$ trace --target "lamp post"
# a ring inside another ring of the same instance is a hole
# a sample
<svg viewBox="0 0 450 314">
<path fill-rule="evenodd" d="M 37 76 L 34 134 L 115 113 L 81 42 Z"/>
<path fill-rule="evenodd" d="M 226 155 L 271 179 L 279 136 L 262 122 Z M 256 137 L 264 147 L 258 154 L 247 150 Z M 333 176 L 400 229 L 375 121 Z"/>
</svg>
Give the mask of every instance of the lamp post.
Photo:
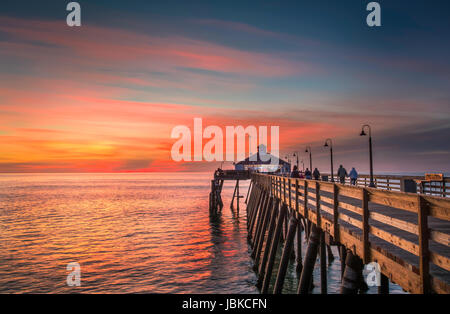
<svg viewBox="0 0 450 314">
<path fill-rule="evenodd" d="M 310 170 L 312 173 L 312 160 L 311 147 L 309 146 L 307 146 L 305 152 L 308 153 L 309 151 L 310 166 Z"/>
<path fill-rule="evenodd" d="M 329 137 L 325 142 L 324 147 L 330 147 L 331 166 L 331 182 L 334 182 L 334 178 L 333 165 L 333 156 L 332 141 Z"/>
<path fill-rule="evenodd" d="M 285 158 L 289 165 L 290 166 L 289 171 L 290 173 L 291 169 L 291 164 L 290 160 L 289 155 L 286 155 Z"/>
<path fill-rule="evenodd" d="M 293 156 L 296 157 L 296 165 L 298 170 L 299 168 L 299 154 L 297 151 L 293 153 Z"/>
<path fill-rule="evenodd" d="M 370 182 L 369 187 L 375 187 L 373 175 L 373 164 L 372 145 L 371 129 L 370 125 L 366 125 L 368 124 L 362 126 L 362 130 L 361 131 L 360 136 L 365 136 L 367 135 L 365 131 L 365 129 L 368 129 L 369 137 L 369 146 L 370 164 Z"/>
<path fill-rule="evenodd" d="M 304 172 L 305 171 L 304 162 L 305 161 L 301 160 L 302 166 L 302 171 Z"/>
</svg>

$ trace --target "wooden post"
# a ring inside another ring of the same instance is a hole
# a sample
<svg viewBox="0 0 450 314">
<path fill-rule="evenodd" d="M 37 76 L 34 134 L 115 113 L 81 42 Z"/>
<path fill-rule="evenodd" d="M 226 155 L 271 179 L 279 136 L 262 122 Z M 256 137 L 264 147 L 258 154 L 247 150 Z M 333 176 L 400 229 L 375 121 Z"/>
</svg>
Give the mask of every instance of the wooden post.
<svg viewBox="0 0 450 314">
<path fill-rule="evenodd" d="M 236 184 L 235 186 L 232 198 L 230 205 L 230 209 L 234 209 L 234 202 L 236 194 L 236 190 L 237 186 Z"/>
<path fill-rule="evenodd" d="M 389 294 L 389 281 L 388 277 L 383 274 L 380 274 L 381 278 L 380 282 L 380 286 L 378 288 L 378 293 L 381 294 Z"/>
<path fill-rule="evenodd" d="M 339 214 L 338 210 L 339 206 L 339 192 L 338 185 L 334 183 L 333 186 L 333 229 L 334 227 L 333 237 L 335 242 L 339 243 L 340 239 L 339 234 L 339 222 L 338 224 Z"/>
<path fill-rule="evenodd" d="M 269 216 L 270 207 L 272 199 L 268 194 L 263 208 L 262 209 L 261 214 L 261 218 L 259 222 L 259 225 L 257 229 L 255 234 L 254 249 L 251 255 L 252 258 L 255 258 L 257 253 L 260 242 L 261 236 L 264 238 L 265 231 L 266 221 Z"/>
<path fill-rule="evenodd" d="M 273 204 L 274 200 L 272 196 L 271 195 L 267 206 L 267 208 L 266 213 L 264 219 L 262 228 L 257 241 L 256 252 L 254 256 L 255 260 L 254 265 L 254 269 L 257 273 L 259 269 L 258 265 L 259 266 L 260 257 L 263 245 L 264 243 L 265 235 L 273 210 Z"/>
<path fill-rule="evenodd" d="M 345 262 L 345 269 L 342 281 L 341 288 L 341 294 L 357 294 L 358 290 L 360 286 L 362 266 L 361 260 L 349 250 L 347 250 L 347 254 Z"/>
<path fill-rule="evenodd" d="M 258 215 L 257 219 L 256 220 L 255 231 L 253 235 L 253 227 L 251 231 L 252 238 L 251 236 L 250 243 L 253 248 L 256 239 L 259 233 L 259 231 L 261 227 L 262 222 L 265 211 L 266 206 L 268 201 L 268 196 L 266 192 L 264 191 L 263 195 L 263 199 L 259 208 Z"/>
<path fill-rule="evenodd" d="M 282 254 L 280 262 L 277 276 L 275 284 L 273 294 L 281 294 L 283 286 L 287 268 L 289 261 L 290 256 L 292 251 L 294 239 L 296 232 L 298 221 L 294 216 L 292 216 L 289 223 L 289 228 Z"/>
<path fill-rule="evenodd" d="M 362 231 L 363 253 L 363 262 L 366 264 L 370 262 L 370 253 L 369 232 L 369 209 L 368 205 L 369 201 L 369 196 L 368 191 L 365 187 L 362 190 L 363 195 L 362 196 L 362 206 L 363 210 L 362 221 Z"/>
<path fill-rule="evenodd" d="M 215 180 L 211 180 L 211 184 L 210 201 L 210 213 L 211 215 L 215 215 L 216 213 L 216 201 L 215 184 Z"/>
<path fill-rule="evenodd" d="M 252 189 L 251 190 L 253 181 L 252 179 L 249 184 L 249 185 L 245 201 L 245 204 L 248 204 L 249 194 L 251 193 Z"/>
<path fill-rule="evenodd" d="M 240 200 L 239 189 L 239 178 L 236 182 L 237 198 L 236 197 L 237 205 L 237 214 L 239 214 L 239 204 Z"/>
<path fill-rule="evenodd" d="M 305 180 L 304 183 L 304 215 L 305 219 L 308 219 L 308 181 Z"/>
<path fill-rule="evenodd" d="M 308 244 L 307 250 L 305 256 L 303 268 L 300 278 L 297 293 L 300 294 L 309 294 L 311 286 L 314 266 L 316 261 L 320 239 L 320 230 L 313 224 L 311 227 L 311 233 Z"/>
<path fill-rule="evenodd" d="M 316 198 L 316 208 L 317 222 L 317 226 L 320 230 L 321 228 L 321 220 L 320 203 L 320 186 L 319 182 L 315 182 Z"/>
<path fill-rule="evenodd" d="M 299 184 L 298 179 L 295 179 L 295 214 L 299 220 L 298 222 L 297 229 L 297 250 L 296 263 L 297 261 L 296 269 L 297 273 L 300 273 L 302 268 L 302 237 L 301 239 L 302 231 L 302 224 L 300 223 L 299 202 L 299 193 L 298 188 L 299 190 Z"/>
<path fill-rule="evenodd" d="M 255 190 L 252 186 L 251 192 L 250 190 L 250 195 L 248 196 L 248 200 L 246 208 L 247 222 L 247 229 L 249 225 L 249 221 L 251 214 L 251 207 L 254 196 Z M 253 185 L 252 182 L 251 184 Z M 253 180 L 252 181 L 253 183 Z"/>
<path fill-rule="evenodd" d="M 323 294 L 327 294 L 327 274 L 326 263 L 327 265 L 326 258 L 326 252 L 325 237 L 325 233 L 322 231 L 320 231 L 320 265 L 321 285 L 321 293 Z"/>
<path fill-rule="evenodd" d="M 341 269 L 341 281 L 343 281 L 343 279 L 345 268 L 345 263 L 347 254 L 347 250 L 345 246 L 341 244 L 339 247 L 340 251 L 340 255 Z"/>
<path fill-rule="evenodd" d="M 429 265 L 429 257 L 428 242 L 429 238 L 428 221 L 428 207 L 426 206 L 424 198 L 418 194 L 418 219 L 419 241 L 419 259 L 420 281 L 420 293 L 425 294 L 430 293 L 430 288 Z"/>
<path fill-rule="evenodd" d="M 278 212 L 278 206 L 279 204 L 277 199 L 274 199 L 272 213 L 269 225 L 269 227 L 267 239 L 264 251 L 263 257 L 259 266 L 259 272 L 258 280 L 256 285 L 260 290 L 264 277 L 265 277 L 266 265 L 269 256 L 269 252 L 271 245 L 273 241 L 273 235 L 275 230 Z"/>
<path fill-rule="evenodd" d="M 257 184 L 255 183 L 254 187 L 252 190 L 252 195 L 249 202 L 249 205 L 247 206 L 248 210 L 248 215 L 249 217 L 247 223 L 247 229 L 249 230 L 251 223 L 253 217 L 255 204 L 257 201 L 259 193 L 259 188 Z"/>
<path fill-rule="evenodd" d="M 279 214 L 277 223 L 274 235 L 271 243 L 269 257 L 265 272 L 263 284 L 262 289 L 262 294 L 266 294 L 268 290 L 271 277 L 276 254 L 282 231 L 283 221 L 287 211 L 287 208 L 285 204 L 282 204 Z"/>
<path fill-rule="evenodd" d="M 289 208 L 293 209 L 292 208 L 291 195 L 291 191 L 292 185 L 291 187 L 291 182 L 290 178 L 287 179 L 288 185 L 288 190 L 289 204 Z"/>
<path fill-rule="evenodd" d="M 327 244 L 326 243 L 327 256 L 328 264 L 331 265 L 334 260 L 334 256 L 332 252 L 331 245 Z"/>
<path fill-rule="evenodd" d="M 296 272 L 299 273 L 301 273 L 303 267 L 302 254 L 302 225 L 299 220 L 297 231 L 297 258 L 296 262 L 297 262 L 296 268 Z"/>
<path fill-rule="evenodd" d="M 442 182 L 442 197 L 444 197 L 445 199 L 446 195 L 446 186 L 445 177 L 443 177 Z"/>
<path fill-rule="evenodd" d="M 264 194 L 262 188 L 259 194 L 259 197 L 253 212 L 251 224 L 248 233 L 248 238 L 251 242 L 253 231 L 253 227 L 254 229 L 255 222 L 257 219 L 258 213 L 261 205 L 264 199 Z"/>
</svg>

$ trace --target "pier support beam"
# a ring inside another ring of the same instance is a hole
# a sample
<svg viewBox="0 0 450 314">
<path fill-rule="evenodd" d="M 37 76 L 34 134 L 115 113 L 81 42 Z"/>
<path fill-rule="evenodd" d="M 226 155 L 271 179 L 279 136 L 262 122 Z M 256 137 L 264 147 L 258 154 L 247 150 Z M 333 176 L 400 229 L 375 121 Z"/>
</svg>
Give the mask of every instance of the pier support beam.
<svg viewBox="0 0 450 314">
<path fill-rule="evenodd" d="M 302 254 L 302 225 L 299 220 L 297 230 L 297 253 L 296 260 L 297 264 L 296 267 L 296 271 L 299 275 L 301 272 L 303 267 Z"/>
<path fill-rule="evenodd" d="M 389 294 L 389 281 L 388 277 L 383 274 L 380 274 L 381 278 L 380 279 L 380 286 L 378 288 L 378 293 L 381 294 Z"/>
<path fill-rule="evenodd" d="M 258 267 L 261 253 L 264 242 L 266 232 L 272 212 L 274 211 L 273 205 L 274 201 L 273 197 L 271 196 L 268 203 L 263 223 L 262 228 L 260 232 L 259 237 L 257 240 L 256 248 L 255 252 L 256 252 L 254 257 L 255 259 L 254 269 L 258 272 Z"/>
<path fill-rule="evenodd" d="M 258 213 L 260 206 L 264 199 L 265 194 L 263 190 L 261 189 L 259 195 L 258 193 L 258 198 L 256 202 L 255 201 L 255 206 L 252 213 L 252 217 L 249 228 L 248 233 L 248 238 L 251 243 L 253 231 L 253 229 L 258 216 Z"/>
<path fill-rule="evenodd" d="M 300 294 L 307 294 L 310 292 L 310 288 L 312 283 L 313 271 L 317 256 L 320 239 L 320 230 L 313 223 L 311 226 L 311 233 L 309 239 L 307 250 L 305 256 L 303 268 L 300 278 L 297 293 Z"/>
<path fill-rule="evenodd" d="M 360 258 L 353 254 L 352 250 L 347 250 L 347 254 L 345 264 L 345 269 L 342 282 L 341 289 L 341 294 L 357 294 L 359 289 L 361 285 L 362 273 L 362 262 Z"/>
<path fill-rule="evenodd" d="M 346 247 L 344 245 L 340 245 L 339 247 L 340 251 L 340 255 L 341 269 L 341 282 L 343 279 L 345 267 L 346 256 L 347 254 Z"/>
<path fill-rule="evenodd" d="M 278 245 L 279 244 L 282 231 L 283 223 L 287 210 L 286 205 L 282 205 L 279 213 L 276 227 L 273 238 L 271 243 L 269 257 L 265 272 L 263 284 L 261 293 L 266 294 L 268 290 L 272 274 L 273 267 L 277 251 Z"/>
<path fill-rule="evenodd" d="M 264 216 L 266 212 L 266 208 L 269 200 L 269 196 L 267 192 L 264 192 L 263 199 L 259 208 L 258 212 L 258 216 L 256 222 L 255 228 L 255 232 L 254 233 L 250 239 L 250 243 L 252 247 L 253 249 L 255 245 L 255 243 L 256 239 L 257 240 L 261 227 Z M 253 253 L 251 257 L 254 257 Z"/>
<path fill-rule="evenodd" d="M 266 200 L 262 208 L 261 207 L 260 217 L 256 231 L 253 243 L 254 249 L 252 252 L 251 257 L 255 258 L 257 253 L 260 242 L 261 234 L 263 237 L 265 233 L 266 221 L 266 220 L 269 215 L 270 207 L 272 200 L 272 198 L 267 195 Z"/>
<path fill-rule="evenodd" d="M 280 262 L 277 276 L 275 284 L 273 294 L 281 294 L 283 286 L 287 268 L 293 247 L 294 239 L 296 233 L 298 222 L 297 217 L 296 219 L 293 215 L 290 220 L 287 235 Z"/>
<path fill-rule="evenodd" d="M 325 237 L 325 233 L 322 231 L 320 231 L 320 266 L 321 286 L 321 293 L 323 294 L 327 294 L 327 263 L 326 250 Z"/>
<path fill-rule="evenodd" d="M 278 212 L 278 200 L 274 199 L 273 203 L 272 214 L 270 219 L 269 226 L 268 234 L 264 251 L 263 257 L 259 266 L 259 269 L 258 274 L 259 272 L 258 280 L 256 286 L 260 289 L 261 289 L 262 283 L 265 275 L 266 265 L 269 256 L 269 252 L 274 232 L 276 227 L 276 223 Z"/>
</svg>

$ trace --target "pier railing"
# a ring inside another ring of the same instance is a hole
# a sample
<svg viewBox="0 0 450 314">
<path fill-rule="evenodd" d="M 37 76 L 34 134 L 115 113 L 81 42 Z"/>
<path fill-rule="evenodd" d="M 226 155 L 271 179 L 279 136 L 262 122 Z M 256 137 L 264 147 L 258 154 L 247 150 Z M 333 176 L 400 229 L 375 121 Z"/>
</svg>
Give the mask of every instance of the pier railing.
<svg viewBox="0 0 450 314">
<path fill-rule="evenodd" d="M 286 206 L 293 215 L 315 225 L 330 238 L 331 243 L 341 245 L 350 250 L 365 263 L 376 262 L 380 265 L 381 273 L 389 279 L 411 293 L 450 293 L 450 262 L 449 258 L 450 234 L 450 199 L 403 192 L 394 191 L 394 183 L 386 176 L 388 191 L 364 186 L 352 186 L 329 182 L 282 177 L 255 173 L 252 177 L 252 186 L 266 193 L 280 202 L 280 206 Z M 362 175 L 358 183 L 367 179 Z M 395 189 L 400 186 L 396 182 Z"/>
<path fill-rule="evenodd" d="M 374 175 L 374 182 L 377 188 L 390 191 L 398 191 L 418 193 L 435 196 L 450 197 L 450 178 L 446 177 L 436 178 L 433 180 L 427 180 L 426 176 L 413 176 L 391 175 Z M 356 182 L 356 186 L 363 187 L 368 187 L 370 183 L 370 176 L 365 174 L 359 174 Z M 330 174 L 323 174 L 327 179 L 331 181 Z M 334 178 L 335 182 L 339 182 L 339 178 L 335 174 Z M 350 184 L 350 178 L 346 177 L 346 184 Z"/>
</svg>

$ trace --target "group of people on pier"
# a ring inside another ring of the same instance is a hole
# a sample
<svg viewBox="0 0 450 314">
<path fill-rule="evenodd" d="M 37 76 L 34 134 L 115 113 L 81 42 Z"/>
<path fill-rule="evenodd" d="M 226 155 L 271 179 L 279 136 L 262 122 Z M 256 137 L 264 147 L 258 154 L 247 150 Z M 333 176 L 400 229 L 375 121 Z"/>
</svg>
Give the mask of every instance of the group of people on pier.
<svg viewBox="0 0 450 314">
<path fill-rule="evenodd" d="M 293 170 L 291 172 L 290 177 L 295 178 L 309 179 L 320 180 L 320 175 L 321 177 L 320 171 L 316 167 L 313 172 L 308 168 L 303 172 L 298 170 L 298 166 L 294 166 Z M 341 164 L 338 170 L 337 175 L 341 184 L 345 184 L 347 176 L 348 177 L 350 178 L 350 184 L 352 185 L 356 185 L 358 177 L 358 173 L 354 167 L 353 166 L 349 174 L 347 171 Z"/>
</svg>

